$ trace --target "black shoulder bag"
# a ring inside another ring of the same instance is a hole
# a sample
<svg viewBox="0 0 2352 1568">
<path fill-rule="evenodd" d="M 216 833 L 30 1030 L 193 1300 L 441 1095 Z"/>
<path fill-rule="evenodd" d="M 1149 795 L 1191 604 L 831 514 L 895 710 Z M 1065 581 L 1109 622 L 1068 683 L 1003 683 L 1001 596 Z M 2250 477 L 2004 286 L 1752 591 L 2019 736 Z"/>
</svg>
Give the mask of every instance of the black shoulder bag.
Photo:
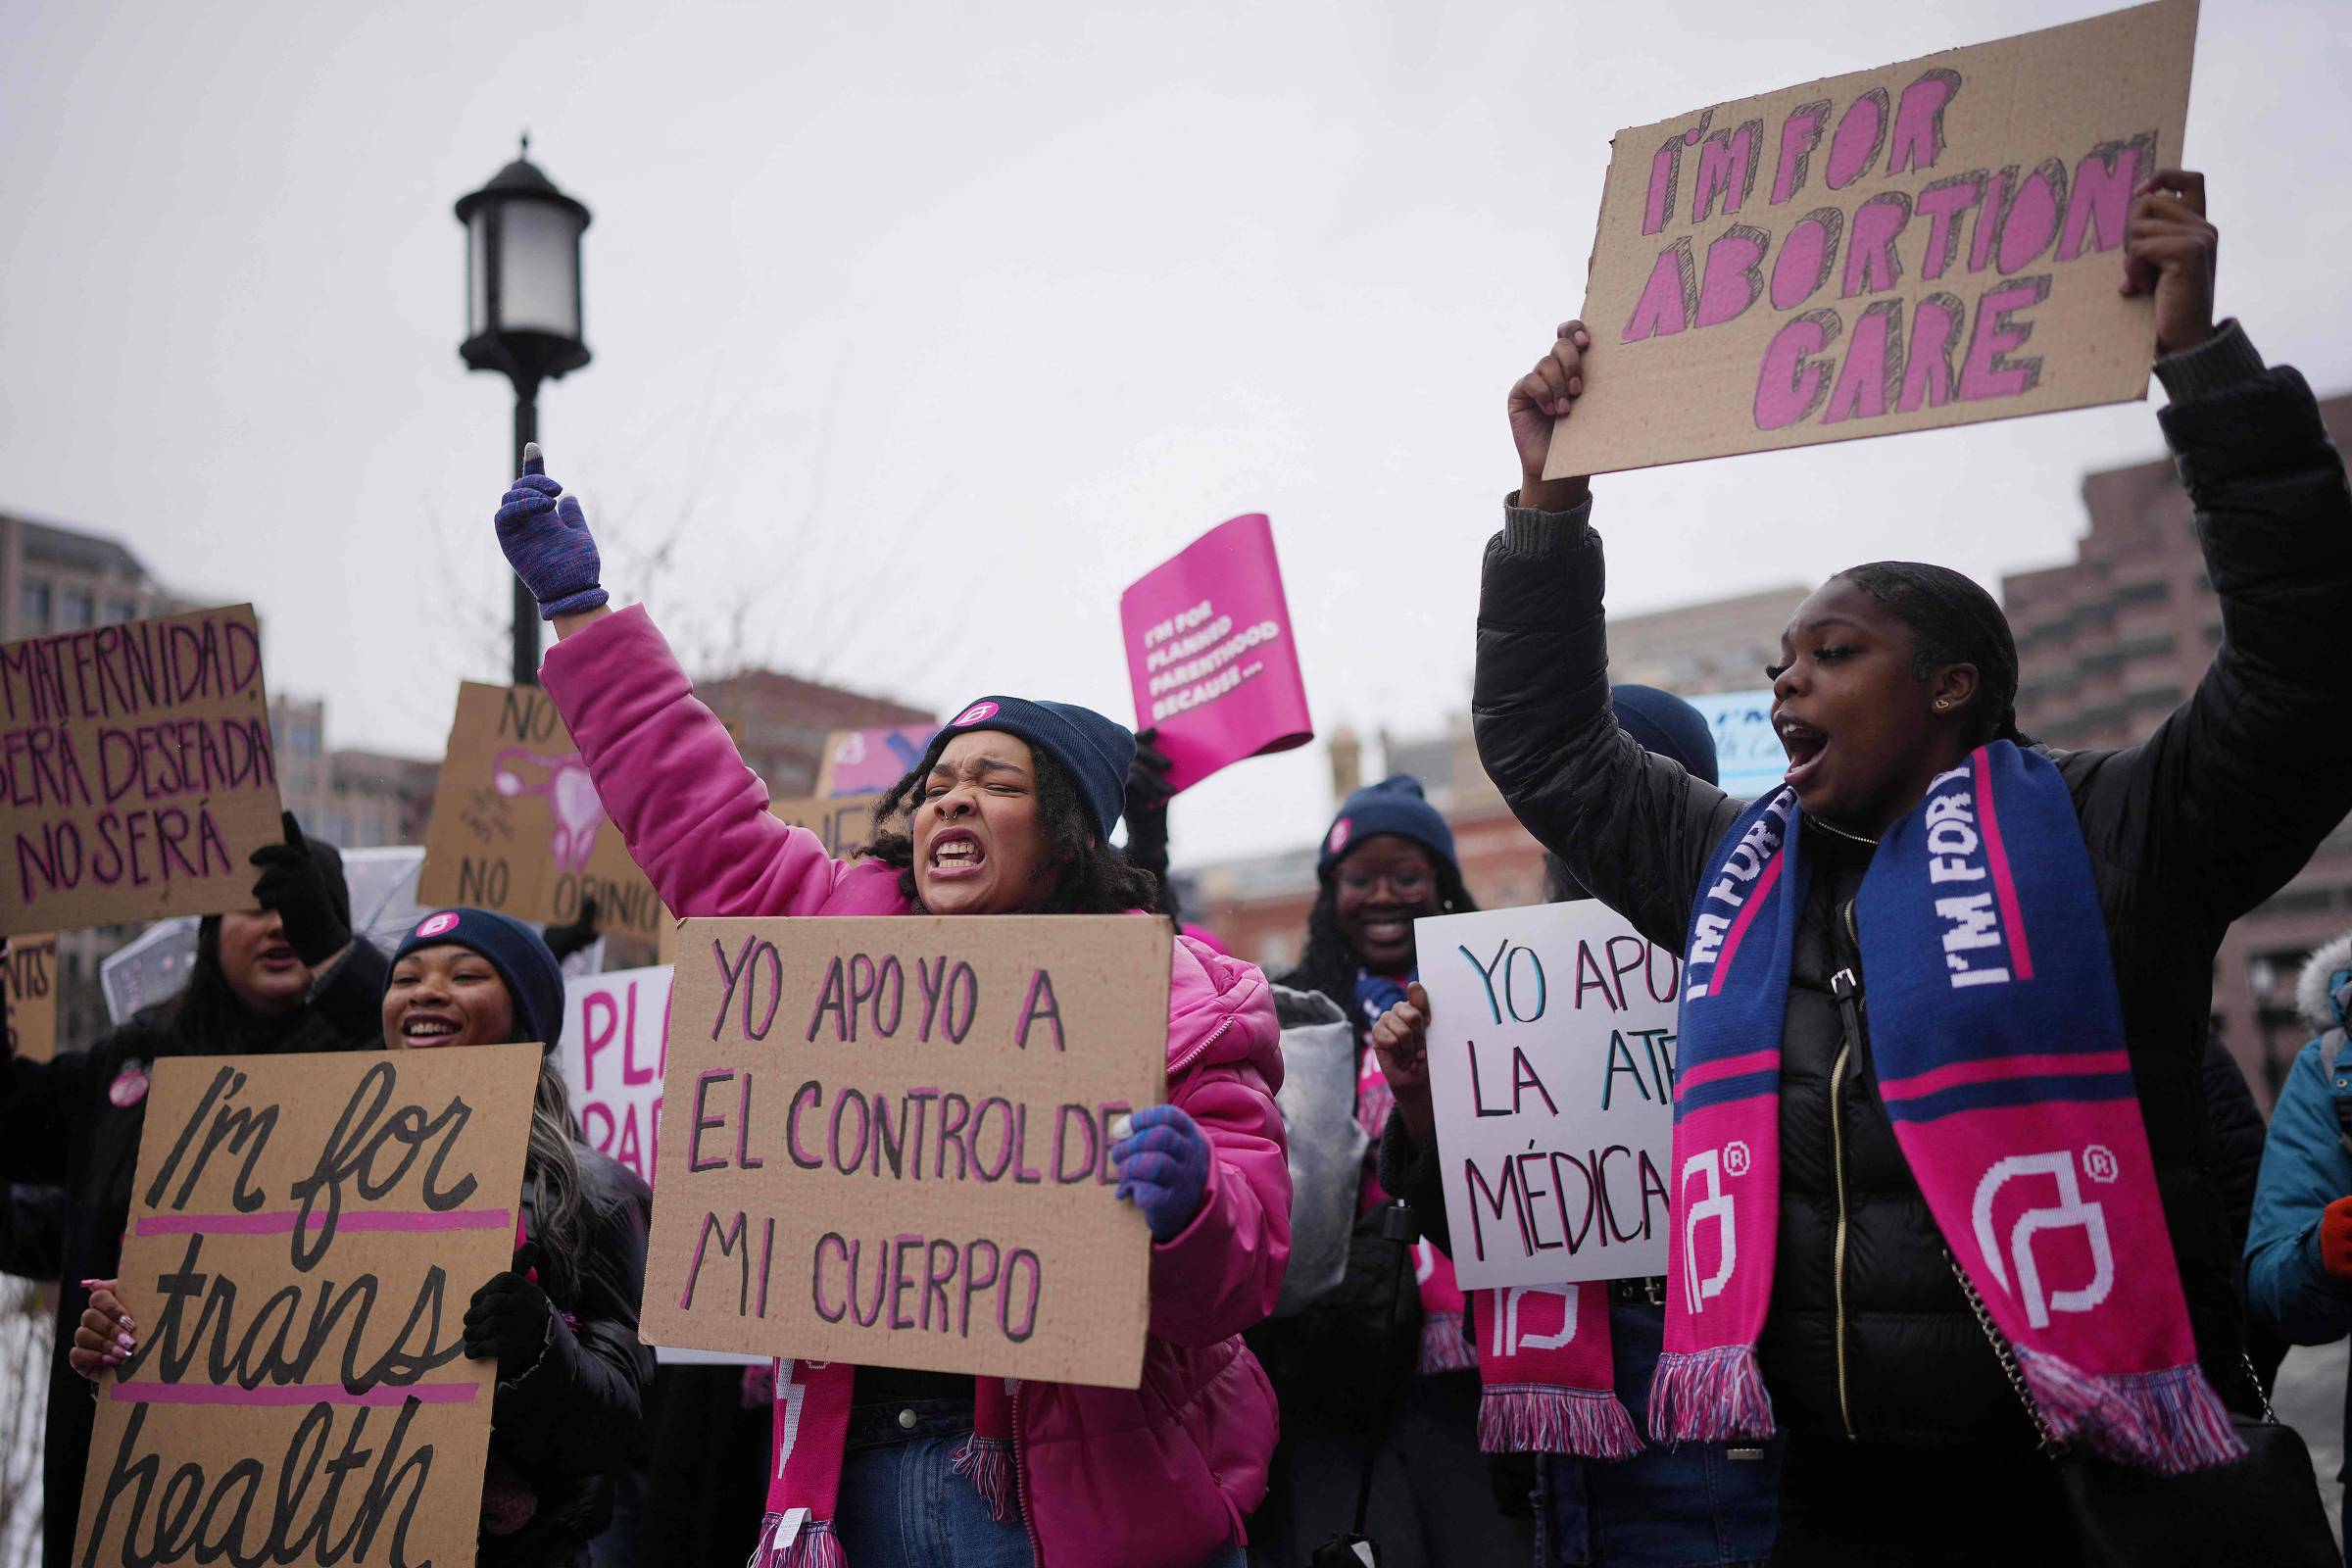
<svg viewBox="0 0 2352 1568">
<path fill-rule="evenodd" d="M 2212 1568 L 2341 1568 L 2344 1560 L 2329 1528 L 2308 1448 L 2296 1431 L 2278 1422 L 2244 1352 L 2238 1357 L 2263 1412 L 2259 1420 L 2231 1412 L 2231 1421 L 2248 1453 L 2235 1463 L 2174 1475 L 2156 1474 L 2110 1460 L 2056 1440 L 2034 1401 L 2013 1349 L 2000 1333 L 1972 1283 L 1947 1252 L 1947 1261 L 2006 1377 L 2061 1477 L 2082 1562 L 2089 1568 L 2160 1568 L 2168 1563 Z"/>
</svg>

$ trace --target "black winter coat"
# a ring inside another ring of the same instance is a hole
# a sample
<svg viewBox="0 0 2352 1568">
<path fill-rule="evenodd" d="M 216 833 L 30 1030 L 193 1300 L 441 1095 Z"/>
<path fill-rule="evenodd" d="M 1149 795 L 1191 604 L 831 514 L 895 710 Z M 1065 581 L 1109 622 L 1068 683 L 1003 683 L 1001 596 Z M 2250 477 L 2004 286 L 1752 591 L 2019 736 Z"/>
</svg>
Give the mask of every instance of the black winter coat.
<svg viewBox="0 0 2352 1568">
<path fill-rule="evenodd" d="M 536 1497 L 531 1517 L 516 1531 L 480 1540 L 478 1562 L 484 1568 L 557 1568 L 585 1561 L 585 1547 L 611 1521 L 613 1472 L 630 1454 L 656 1368 L 654 1354 L 637 1337 L 653 1196 L 647 1186 L 625 1168 L 586 1146 L 577 1146 L 582 1200 L 577 1240 L 570 1249 L 577 1280 L 554 1298 L 560 1313 L 539 1364 L 496 1390 L 489 1453 L 490 1475 L 522 1483 Z M 526 1235 L 541 1237 L 530 1185 L 526 1182 L 523 1200 Z"/>
<path fill-rule="evenodd" d="M 2051 754 L 2073 796 L 2105 919 L 2134 1078 L 2201 1359 L 2217 1390 L 2243 1405 L 2234 1258 L 2223 1205 L 2206 1180 L 2208 1126 L 2201 1078 L 2214 956 L 2229 924 L 2282 885 L 2352 807 L 2352 661 L 2343 654 L 2345 612 L 2352 607 L 2352 491 L 2300 374 L 2274 368 L 2162 412 L 2223 609 L 2224 640 L 2197 690 L 2143 742 L 2124 750 Z M 1780 1227 L 1772 1298 L 1758 1352 L 1779 1422 L 1799 1437 L 2030 1447 L 2033 1433 L 1950 1273 L 1937 1232 L 1890 1130 L 1866 1036 L 1839 1071 L 1842 1032 L 1828 978 L 1858 958 L 1839 913 L 1857 892 L 1870 849 L 1807 827 L 1812 895 L 1797 931 L 1783 1039 Z M 1694 890 L 1741 804 L 1639 748 L 1609 710 L 1601 539 L 1588 527 L 1590 505 L 1563 515 L 1513 511 L 1485 556 L 1473 718 L 1482 760 L 1522 822 L 1589 887 L 1657 944 L 1684 949 Z M 1836 1246 L 1842 1218 L 1846 1238 L 1841 1278 Z"/>
<path fill-rule="evenodd" d="M 358 940 L 304 1008 L 285 1020 L 241 1019 L 230 1039 L 190 1039 L 170 1001 L 146 1008 L 88 1051 L 63 1052 L 47 1062 L 10 1056 L 0 1077 L 0 1180 L 63 1187 L 62 1268 L 51 1371 L 44 1465 L 45 1568 L 62 1568 L 71 1560 L 95 1408 L 88 1384 L 72 1371 L 66 1355 L 88 1298 L 79 1281 L 116 1275 L 129 1203 L 145 1108 L 145 1073 L 164 1056 L 312 1053 L 381 1047 L 380 1005 L 387 969 L 381 953 Z"/>
</svg>

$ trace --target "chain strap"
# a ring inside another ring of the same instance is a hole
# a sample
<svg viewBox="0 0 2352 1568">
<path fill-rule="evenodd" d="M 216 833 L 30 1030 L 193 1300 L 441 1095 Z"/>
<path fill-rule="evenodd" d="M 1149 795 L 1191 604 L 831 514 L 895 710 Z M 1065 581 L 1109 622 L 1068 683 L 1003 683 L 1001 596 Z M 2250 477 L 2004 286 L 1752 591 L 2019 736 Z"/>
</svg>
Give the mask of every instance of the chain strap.
<svg viewBox="0 0 2352 1568">
<path fill-rule="evenodd" d="M 2054 1457 L 2063 1452 L 2063 1446 L 2049 1428 L 2032 1396 L 2014 1349 L 1994 1324 L 1984 1303 L 1971 1281 L 1946 1247 L 1944 1253 L 1948 1265 L 2013 1391 L 2037 1435 L 2039 1450 L 2045 1455 Z"/>
</svg>

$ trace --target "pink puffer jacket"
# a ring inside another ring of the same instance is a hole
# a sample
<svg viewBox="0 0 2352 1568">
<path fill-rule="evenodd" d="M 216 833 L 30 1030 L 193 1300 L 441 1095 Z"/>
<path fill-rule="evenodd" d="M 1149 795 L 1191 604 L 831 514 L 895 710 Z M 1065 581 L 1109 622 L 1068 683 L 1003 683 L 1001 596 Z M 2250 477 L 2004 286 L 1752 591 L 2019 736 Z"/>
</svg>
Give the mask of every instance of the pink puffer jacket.
<svg viewBox="0 0 2352 1568">
<path fill-rule="evenodd" d="M 1024 1382 L 1015 1396 L 1016 1451 L 1023 1508 L 1039 1564 L 1190 1568 L 1244 1538 L 1243 1518 L 1262 1497 L 1278 1424 L 1272 1388 L 1238 1335 L 1272 1311 L 1288 1257 L 1290 1190 L 1283 1126 L 1273 1097 L 1283 1074 L 1270 989 L 1259 969 L 1179 936 L 1172 960 L 1167 1055 L 1170 1097 L 1207 1133 L 1215 1152 L 1202 1209 L 1182 1234 L 1153 1248 L 1149 1337 L 1141 1388 L 1134 1391 Z M 830 859 L 813 834 L 772 817 L 764 786 L 742 762 L 722 725 L 695 697 L 666 643 L 641 609 L 629 608 L 574 633 L 549 653 L 542 672 L 611 816 L 670 910 L 679 915 L 890 915 L 909 911 L 892 867 Z"/>
</svg>

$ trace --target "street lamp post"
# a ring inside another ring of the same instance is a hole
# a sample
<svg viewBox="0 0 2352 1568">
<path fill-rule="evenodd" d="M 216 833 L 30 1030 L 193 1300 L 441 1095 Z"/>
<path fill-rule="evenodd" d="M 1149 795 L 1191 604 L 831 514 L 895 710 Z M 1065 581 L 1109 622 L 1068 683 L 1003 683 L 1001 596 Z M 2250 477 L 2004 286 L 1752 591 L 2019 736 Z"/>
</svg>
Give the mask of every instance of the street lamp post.
<svg viewBox="0 0 2352 1568">
<path fill-rule="evenodd" d="M 520 473 L 525 444 L 536 439 L 536 397 L 540 384 L 587 365 L 592 357 L 583 340 L 580 237 L 592 218 L 586 206 L 560 191 L 528 158 L 527 132 L 519 155 L 481 188 L 458 200 L 455 213 L 466 232 L 466 335 L 460 352 L 468 368 L 507 374 L 514 390 L 513 473 Z M 514 684 L 536 684 L 539 656 L 539 613 L 531 594 L 517 578 L 514 586 L 513 677 Z"/>
</svg>

